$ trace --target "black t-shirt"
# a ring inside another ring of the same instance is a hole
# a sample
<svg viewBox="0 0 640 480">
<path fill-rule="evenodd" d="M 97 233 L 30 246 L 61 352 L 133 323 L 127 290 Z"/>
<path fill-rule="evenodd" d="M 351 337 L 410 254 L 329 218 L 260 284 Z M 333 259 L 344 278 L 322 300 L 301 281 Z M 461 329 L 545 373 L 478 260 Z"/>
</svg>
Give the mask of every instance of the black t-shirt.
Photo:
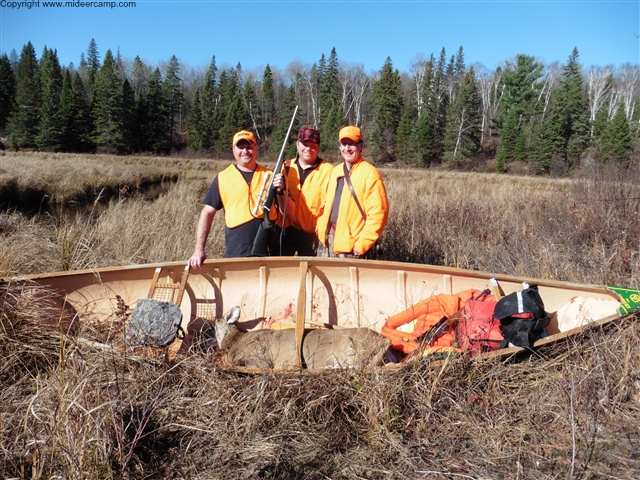
<svg viewBox="0 0 640 480">
<path fill-rule="evenodd" d="M 225 226 L 224 230 L 225 234 L 225 257 L 231 258 L 236 257 L 247 257 L 251 255 L 251 251 L 253 246 L 253 242 L 262 223 L 262 219 L 258 218 L 255 218 L 245 223 L 232 228 Z M 223 210 L 224 206 L 221 199 L 218 180 L 218 175 L 213 180 L 202 202 L 218 210 Z M 254 171 L 247 172 L 237 169 L 243 176 L 248 185 L 250 186 Z"/>
<path fill-rule="evenodd" d="M 304 183 L 304 182 L 311 172 L 319 167 L 323 160 L 322 159 L 318 157 L 315 164 L 311 166 L 306 168 L 306 169 L 301 166 L 300 163 L 297 163 L 298 171 L 300 181 L 300 185 L 301 187 Z"/>
</svg>

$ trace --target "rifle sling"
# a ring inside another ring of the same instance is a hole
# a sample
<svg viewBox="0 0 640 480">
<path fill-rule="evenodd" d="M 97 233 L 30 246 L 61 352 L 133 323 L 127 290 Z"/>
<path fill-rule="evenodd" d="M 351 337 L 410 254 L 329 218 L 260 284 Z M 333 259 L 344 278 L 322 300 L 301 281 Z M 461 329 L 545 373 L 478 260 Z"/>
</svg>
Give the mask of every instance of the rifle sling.
<svg viewBox="0 0 640 480">
<path fill-rule="evenodd" d="M 363 220 L 367 221 L 366 220 L 366 216 L 354 190 L 350 177 L 349 171 L 345 162 L 344 164 L 343 162 L 344 177 L 353 198 L 362 216 Z"/>
</svg>

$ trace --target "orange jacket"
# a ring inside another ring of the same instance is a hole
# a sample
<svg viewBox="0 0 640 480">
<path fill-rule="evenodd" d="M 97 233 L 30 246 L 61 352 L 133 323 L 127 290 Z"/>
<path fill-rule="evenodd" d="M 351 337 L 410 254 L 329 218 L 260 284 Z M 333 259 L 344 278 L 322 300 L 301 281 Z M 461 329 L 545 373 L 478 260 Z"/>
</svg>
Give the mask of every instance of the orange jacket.
<svg viewBox="0 0 640 480">
<path fill-rule="evenodd" d="M 449 318 L 462 309 L 468 300 L 478 297 L 480 291 L 475 289 L 469 289 L 453 294 L 438 294 L 424 299 L 406 310 L 388 318 L 381 330 L 382 336 L 391 340 L 391 346 L 406 353 L 411 353 L 420 346 L 418 338 L 427 332 L 443 318 Z M 427 347 L 452 347 L 456 339 L 455 325 L 450 325 L 439 335 L 431 340 Z M 494 296 L 488 295 L 482 297 L 484 301 L 495 300 Z"/>
<path fill-rule="evenodd" d="M 362 216 L 345 181 L 340 201 L 338 219 L 335 229 L 334 248 L 336 254 L 353 252 L 354 247 L 361 254 L 366 253 L 379 238 L 388 220 L 389 209 L 386 191 L 380 174 L 376 168 L 365 160 L 361 159 L 351 168 L 350 175 L 354 190 L 366 216 L 366 221 Z M 322 215 L 318 220 L 317 226 L 318 238 L 324 245 L 330 221 L 330 216 L 335 197 L 338 179 L 344 176 L 343 163 L 334 167 L 328 184 L 325 207 Z"/>
<path fill-rule="evenodd" d="M 297 229 L 311 233 L 316 232 L 317 221 L 323 211 L 325 203 L 327 186 L 333 167 L 330 163 L 323 161 L 307 176 L 302 186 L 300 186 L 300 179 L 297 160 L 293 159 L 288 162 L 287 169 L 287 186 L 289 194 L 296 206 L 295 217 L 291 219 L 286 219 L 284 223 L 285 228 L 291 226 Z"/>
<path fill-rule="evenodd" d="M 250 187 L 246 182 L 234 163 L 218 174 L 218 184 L 220 195 L 224 208 L 226 226 L 230 228 L 234 228 L 255 218 L 263 218 L 263 211 L 260 207 L 255 216 L 251 213 L 258 199 L 265 174 L 272 172 L 261 165 L 257 165 L 252 178 Z M 276 218 L 275 208 L 271 210 L 269 217 L 273 220 Z"/>
</svg>

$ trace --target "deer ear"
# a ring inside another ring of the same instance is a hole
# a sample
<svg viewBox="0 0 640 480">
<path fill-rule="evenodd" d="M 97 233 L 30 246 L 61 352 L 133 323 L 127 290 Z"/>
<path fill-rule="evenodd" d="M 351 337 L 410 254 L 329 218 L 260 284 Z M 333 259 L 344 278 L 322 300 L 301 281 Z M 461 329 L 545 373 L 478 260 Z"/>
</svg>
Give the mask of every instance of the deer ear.
<svg viewBox="0 0 640 480">
<path fill-rule="evenodd" d="M 224 323 L 231 324 L 235 323 L 239 318 L 241 310 L 239 306 L 235 306 L 227 312 L 223 318 Z"/>
</svg>

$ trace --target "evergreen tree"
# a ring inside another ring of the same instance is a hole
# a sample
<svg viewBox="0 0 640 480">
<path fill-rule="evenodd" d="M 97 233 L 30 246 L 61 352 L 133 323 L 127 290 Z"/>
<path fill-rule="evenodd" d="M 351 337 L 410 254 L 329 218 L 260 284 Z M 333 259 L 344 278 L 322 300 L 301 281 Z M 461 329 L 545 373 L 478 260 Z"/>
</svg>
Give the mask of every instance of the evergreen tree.
<svg viewBox="0 0 640 480">
<path fill-rule="evenodd" d="M 412 144 L 415 145 L 415 151 L 411 161 L 419 166 L 427 165 L 435 159 L 434 150 L 435 152 L 435 127 L 436 123 L 433 108 L 424 108 L 422 113 L 418 118 L 413 133 L 413 139 Z"/>
<path fill-rule="evenodd" d="M 620 103 L 612 120 L 608 123 L 599 140 L 599 151 L 602 162 L 628 166 L 630 162 L 630 158 L 632 143 L 629 125 L 623 103 Z"/>
<path fill-rule="evenodd" d="M 321 83 L 319 99 L 320 111 L 320 121 L 323 125 L 328 117 L 331 109 L 334 108 L 334 115 L 337 111 L 337 107 L 341 104 L 341 94 L 339 82 L 339 68 L 337 55 L 335 47 L 333 47 L 328 62 L 323 69 L 323 73 Z"/>
<path fill-rule="evenodd" d="M 170 152 L 176 142 L 175 139 L 179 138 L 180 133 L 182 130 L 182 108 L 183 104 L 182 83 L 180 76 L 180 69 L 178 59 L 173 55 L 170 60 L 168 66 L 163 87 L 167 110 L 168 115 L 167 136 L 169 144 L 168 147 Z"/>
<path fill-rule="evenodd" d="M 84 85 L 78 72 L 75 73 L 73 80 L 71 78 L 70 72 L 66 70 L 63 83 L 60 106 L 60 113 L 62 129 L 62 147 L 63 151 L 80 152 L 90 151 L 92 147 L 90 139 L 91 130 L 91 122 Z"/>
<path fill-rule="evenodd" d="M 226 144 L 226 150 L 229 151 L 233 136 L 237 131 L 249 128 L 246 110 L 244 107 L 244 102 L 241 100 L 239 95 L 236 95 L 227 109 L 223 126 L 220 133 L 220 150 L 223 151 Z"/>
<path fill-rule="evenodd" d="M 143 127 L 141 133 L 141 142 L 144 150 L 156 153 L 166 152 L 168 148 L 167 130 L 168 118 L 160 71 L 157 67 L 149 81 L 147 95 L 145 101 L 140 103 L 138 107 L 138 117 Z"/>
<path fill-rule="evenodd" d="M 498 169 L 503 168 L 508 161 L 526 158 L 526 139 L 531 133 L 528 129 L 531 124 L 531 119 L 542 110 L 538 99 L 540 90 L 542 86 L 540 79 L 542 75 L 542 65 L 535 61 L 535 57 L 519 54 L 516 58 L 516 64 L 507 64 L 503 74 L 504 93 L 500 99 L 500 106 L 495 121 L 501 136 L 501 140 L 497 151 Z"/>
<path fill-rule="evenodd" d="M 14 111 L 16 100 L 16 81 L 9 57 L 5 53 L 0 56 L 0 133 L 3 133 L 7 127 L 10 117 Z"/>
<path fill-rule="evenodd" d="M 37 137 L 36 135 L 35 142 L 39 150 L 48 151 L 60 151 L 63 147 L 63 128 L 60 113 L 60 100 L 62 89 L 62 74 L 61 69 L 56 51 L 49 49 L 45 46 L 38 74 L 42 100 L 40 112 L 40 122 Z"/>
<path fill-rule="evenodd" d="M 137 116 L 136 118 L 135 97 L 134 92 L 129 81 L 125 78 L 122 85 L 121 108 L 122 122 L 121 120 L 122 138 L 122 144 L 121 151 L 127 153 L 132 153 L 137 149 L 136 126 Z"/>
<path fill-rule="evenodd" d="M 200 92 L 199 87 L 196 87 L 191 113 L 187 125 L 187 142 L 188 146 L 199 152 L 203 150 L 203 122 Z"/>
<path fill-rule="evenodd" d="M 598 139 L 602 134 L 607 126 L 608 120 L 608 113 L 606 108 L 600 108 L 595 115 L 595 119 L 592 125 L 592 135 L 594 139 Z"/>
<path fill-rule="evenodd" d="M 273 81 L 273 74 L 268 63 L 264 71 L 263 76 L 261 96 L 261 105 L 260 112 L 262 123 L 262 129 L 266 137 L 270 135 L 274 127 L 277 122 L 276 111 L 275 93 Z M 245 97 L 247 97 L 246 87 L 245 89 Z"/>
<path fill-rule="evenodd" d="M 420 166 L 424 165 L 429 162 L 434 158 L 435 144 L 435 129 L 438 104 L 439 101 L 436 94 L 436 69 L 434 56 L 432 54 L 429 60 L 419 72 L 419 84 L 416 84 L 416 100 L 417 118 L 412 133 L 412 137 L 411 141 L 412 149 L 410 153 L 409 161 Z"/>
<path fill-rule="evenodd" d="M 338 104 L 330 109 L 323 126 L 320 145 L 321 150 L 330 150 L 335 144 L 337 138 L 338 138 L 340 129 L 345 126 L 344 119 L 345 115 L 343 110 L 342 105 Z"/>
<path fill-rule="evenodd" d="M 583 91 L 581 66 L 578 60 L 578 51 L 575 47 L 567 63 L 564 67 L 559 86 L 554 93 L 551 103 L 550 111 L 553 148 L 553 153 L 563 160 L 564 164 L 569 168 L 578 163 L 581 155 L 587 145 L 590 134 L 588 122 L 588 110 Z"/>
<path fill-rule="evenodd" d="M 18 72 L 16 84 L 16 107 L 15 114 L 11 117 L 10 130 L 15 142 L 18 147 L 35 147 L 35 139 L 37 134 L 40 120 L 40 91 L 38 71 L 38 62 L 36 58 L 35 50 L 29 41 L 22 49 L 18 66 Z"/>
<path fill-rule="evenodd" d="M 242 99 L 242 94 L 240 81 L 241 67 L 239 63 L 235 69 L 230 69 L 226 70 L 221 73 L 217 91 L 219 100 L 218 108 L 220 121 L 219 120 L 218 136 L 215 147 L 218 151 L 225 152 L 229 152 L 229 147 L 232 136 L 237 130 L 237 129 L 228 136 L 229 131 L 234 129 L 233 125 L 240 123 L 244 126 L 240 128 L 248 128 L 249 124 L 247 120 L 248 115 Z M 240 104 L 236 103 L 238 100 Z"/>
<path fill-rule="evenodd" d="M 402 161 L 410 161 L 414 154 L 414 148 L 413 144 L 414 136 L 413 120 L 414 114 L 414 109 L 412 105 L 407 105 L 405 108 L 398 126 L 395 143 L 395 151 L 396 159 Z"/>
<path fill-rule="evenodd" d="M 219 99 L 217 94 L 216 81 L 217 69 L 215 61 L 215 56 L 213 56 L 209 69 L 207 71 L 201 97 L 202 101 L 202 129 L 201 133 L 202 139 L 202 148 L 206 150 L 214 146 L 218 139 L 219 130 L 221 126 L 221 116 L 219 107 Z"/>
<path fill-rule="evenodd" d="M 95 85 L 100 67 L 100 60 L 98 51 L 97 44 L 93 38 L 90 41 L 87 51 L 86 68 L 87 66 L 87 82 L 90 98 L 93 98 L 93 94 L 95 87 Z"/>
<path fill-rule="evenodd" d="M 120 152 L 125 148 L 122 128 L 123 122 L 121 88 L 116 66 L 111 50 L 107 50 L 103 64 L 96 78 L 92 113 L 95 124 L 94 134 L 98 148 L 102 149 L 108 152 Z"/>
<path fill-rule="evenodd" d="M 445 140 L 445 152 L 443 157 L 444 163 L 453 166 L 460 166 L 470 163 L 479 150 L 480 144 L 481 102 L 479 90 L 475 77 L 475 72 L 472 66 L 465 76 L 463 82 L 456 95 L 456 99 L 450 108 Z"/>
<path fill-rule="evenodd" d="M 430 110 L 430 117 L 434 123 L 433 130 L 433 143 L 431 155 L 429 162 L 440 163 L 444 149 L 444 142 L 448 109 L 450 100 L 448 92 L 445 68 L 446 51 L 443 46 L 436 66 L 434 79 L 428 107 Z"/>
<path fill-rule="evenodd" d="M 380 77 L 373 87 L 373 117 L 372 122 L 373 128 L 371 139 L 374 154 L 381 160 L 386 162 L 394 160 L 394 152 L 396 132 L 403 112 L 402 86 L 398 70 L 393 70 L 391 58 L 387 58 L 380 73 Z"/>
<path fill-rule="evenodd" d="M 318 92 L 320 92 L 321 91 L 322 83 L 323 82 L 327 65 L 326 59 L 324 53 L 323 53 L 318 63 L 317 69 L 318 87 Z"/>
<path fill-rule="evenodd" d="M 151 72 L 148 66 L 141 60 L 139 56 L 136 56 L 133 63 L 131 79 L 131 84 L 136 100 L 140 98 L 141 95 L 145 95 L 147 91 L 149 79 L 151 75 Z"/>
<path fill-rule="evenodd" d="M 234 69 L 222 71 L 220 75 L 218 89 L 219 105 L 220 103 L 221 108 L 226 109 L 231 103 L 237 94 L 239 87 Z"/>
</svg>

